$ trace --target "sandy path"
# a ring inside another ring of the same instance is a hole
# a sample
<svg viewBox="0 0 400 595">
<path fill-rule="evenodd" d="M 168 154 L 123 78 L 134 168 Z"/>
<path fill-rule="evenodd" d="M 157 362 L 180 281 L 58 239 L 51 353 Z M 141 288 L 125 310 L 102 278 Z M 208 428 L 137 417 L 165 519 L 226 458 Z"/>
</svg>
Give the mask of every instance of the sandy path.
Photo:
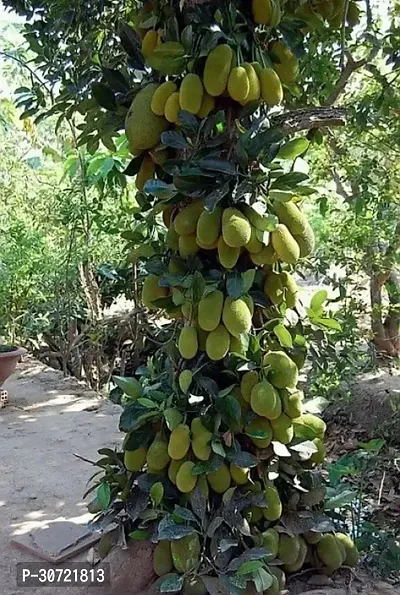
<svg viewBox="0 0 400 595">
<path fill-rule="evenodd" d="M 92 471 L 90 466 L 74 457 L 72 453 L 78 453 L 90 459 L 97 459 L 97 449 L 106 446 L 113 447 L 121 442 L 121 436 L 118 431 L 119 408 L 108 402 L 100 402 L 95 394 L 73 379 L 64 379 L 61 373 L 45 366 L 33 359 L 27 359 L 5 385 L 10 394 L 10 406 L 0 412 L 0 595 L 51 595 L 72 595 L 73 591 L 65 588 L 53 589 L 22 589 L 17 587 L 15 564 L 21 561 L 36 561 L 35 557 L 20 551 L 10 545 L 10 539 L 14 536 L 48 524 L 62 517 L 79 524 L 85 524 L 89 518 L 82 497 L 86 487 L 86 482 Z M 89 412 L 84 410 L 96 404 L 100 406 L 98 410 Z"/>
</svg>

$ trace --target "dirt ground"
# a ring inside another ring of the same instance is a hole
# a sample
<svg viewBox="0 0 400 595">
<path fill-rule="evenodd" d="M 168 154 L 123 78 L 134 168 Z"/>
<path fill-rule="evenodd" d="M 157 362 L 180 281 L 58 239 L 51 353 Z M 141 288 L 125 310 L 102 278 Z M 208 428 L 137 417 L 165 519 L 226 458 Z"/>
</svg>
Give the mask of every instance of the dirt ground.
<svg viewBox="0 0 400 595">
<path fill-rule="evenodd" d="M 118 431 L 119 408 L 104 400 L 74 379 L 64 379 L 61 373 L 45 366 L 33 358 L 27 358 L 19 367 L 17 372 L 6 384 L 10 397 L 10 406 L 0 411 L 0 447 L 2 454 L 0 465 L 0 595 L 27 595 L 28 589 L 16 587 L 16 562 L 35 560 L 34 556 L 24 553 L 10 545 L 10 540 L 14 537 L 28 532 L 37 527 L 42 527 L 65 520 L 84 525 L 89 518 L 82 496 L 86 488 L 86 482 L 92 471 L 89 465 L 73 456 L 75 452 L 89 459 L 95 459 L 99 448 L 107 446 L 112 448 L 121 443 L 121 436 Z M 383 583 L 372 583 L 363 573 L 353 576 L 348 574 L 325 580 L 326 584 L 309 583 L 309 575 L 291 582 L 289 595 L 304 593 L 308 595 L 354 595 L 359 592 L 368 595 L 400 595 L 400 590 L 396 590 Z M 360 391 L 379 401 L 376 390 L 386 391 L 385 379 L 378 375 L 378 380 L 368 377 Z M 29 589 L 29 595 L 86 595 L 80 589 Z M 400 377 L 390 378 L 390 392 L 395 395 L 400 389 Z M 129 595 L 137 591 L 129 589 L 107 591 L 105 595 Z M 149 557 L 149 551 L 135 553 L 136 564 L 143 565 L 139 558 Z M 85 559 L 85 555 L 81 555 L 77 560 Z"/>
</svg>

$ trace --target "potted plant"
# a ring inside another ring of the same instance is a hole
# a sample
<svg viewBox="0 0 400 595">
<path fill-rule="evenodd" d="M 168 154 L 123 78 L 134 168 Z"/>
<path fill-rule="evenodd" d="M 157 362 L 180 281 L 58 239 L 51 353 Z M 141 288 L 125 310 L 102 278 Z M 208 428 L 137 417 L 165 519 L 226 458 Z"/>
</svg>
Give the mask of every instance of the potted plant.
<svg viewBox="0 0 400 595">
<path fill-rule="evenodd" d="M 3 384 L 14 371 L 21 356 L 26 353 L 25 349 L 17 346 L 1 345 L 0 343 L 0 408 L 5 407 L 8 402 L 7 390 L 2 389 Z"/>
</svg>

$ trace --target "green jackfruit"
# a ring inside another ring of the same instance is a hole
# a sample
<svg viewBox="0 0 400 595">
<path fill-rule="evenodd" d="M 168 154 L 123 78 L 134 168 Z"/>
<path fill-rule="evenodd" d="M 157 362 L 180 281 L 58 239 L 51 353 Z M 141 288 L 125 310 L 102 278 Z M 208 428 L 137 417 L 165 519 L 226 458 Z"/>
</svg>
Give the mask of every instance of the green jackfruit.
<svg viewBox="0 0 400 595">
<path fill-rule="evenodd" d="M 341 553 L 342 565 L 344 564 L 346 557 L 346 549 L 343 543 L 335 536 L 336 544 Z"/>
<path fill-rule="evenodd" d="M 237 485 L 244 485 L 248 482 L 249 476 L 249 469 L 247 468 L 238 467 L 238 466 L 232 463 L 230 465 L 230 472 L 233 482 Z"/>
<path fill-rule="evenodd" d="M 223 211 L 222 220 L 222 234 L 225 242 L 229 247 L 238 248 L 245 246 L 251 238 L 251 226 L 249 220 L 238 209 L 230 207 Z"/>
<path fill-rule="evenodd" d="M 251 236 L 249 242 L 245 245 L 246 250 L 252 254 L 256 254 L 260 253 L 264 246 L 264 245 L 257 237 L 257 230 L 252 225 L 251 228 Z"/>
<path fill-rule="evenodd" d="M 247 511 L 246 509 L 245 517 L 249 522 L 249 523 L 254 525 L 258 523 L 262 520 L 263 516 L 263 510 L 261 507 L 255 506 L 251 506 Z"/>
<path fill-rule="evenodd" d="M 207 338 L 206 343 L 206 352 L 208 357 L 213 361 L 219 361 L 223 359 L 229 351 L 230 343 L 230 336 L 224 325 L 220 324 L 216 329 L 210 332 Z"/>
<path fill-rule="evenodd" d="M 168 98 L 165 103 L 164 114 L 166 121 L 174 124 L 178 124 L 179 120 L 179 113 L 181 109 L 180 105 L 179 92 L 175 90 Z"/>
<path fill-rule="evenodd" d="M 264 492 L 264 496 L 266 501 L 268 505 L 267 508 L 263 508 L 263 514 L 266 519 L 271 522 L 276 521 L 281 518 L 282 512 L 282 505 L 278 491 L 274 486 L 267 486 Z"/>
<path fill-rule="evenodd" d="M 354 567 L 358 564 L 360 557 L 358 550 L 352 539 L 348 535 L 341 533 L 336 533 L 335 537 L 338 543 L 339 542 L 344 546 L 346 555 L 344 562 L 346 566 Z"/>
<path fill-rule="evenodd" d="M 300 391 L 291 392 L 286 389 L 281 389 L 280 392 L 281 399 L 284 413 L 291 419 L 299 418 L 302 414 L 302 407 L 303 393 Z"/>
<path fill-rule="evenodd" d="M 289 264 L 295 264 L 298 260 L 300 256 L 300 249 L 298 244 L 286 226 L 280 223 L 275 230 L 271 233 L 273 247 L 280 260 Z"/>
<path fill-rule="evenodd" d="M 184 582 L 182 592 L 181 590 L 182 595 L 207 595 L 208 591 L 204 583 L 200 577 L 194 578 L 186 578 Z"/>
<path fill-rule="evenodd" d="M 265 418 L 261 417 L 256 417 L 246 426 L 245 430 L 246 434 L 250 437 L 253 443 L 259 448 L 267 448 L 270 444 L 272 440 L 273 433 L 272 432 L 272 428 L 269 421 Z"/>
<path fill-rule="evenodd" d="M 283 444 L 289 444 L 293 440 L 294 434 L 294 430 L 291 418 L 283 413 L 277 419 L 271 420 L 271 424 L 273 431 L 273 439 Z"/>
<path fill-rule="evenodd" d="M 166 241 L 168 248 L 174 251 L 178 251 L 179 249 L 179 237 L 180 237 L 177 233 L 173 225 L 168 230 L 166 236 Z"/>
<path fill-rule="evenodd" d="M 297 300 L 297 296 L 299 289 L 296 282 L 291 274 L 285 271 L 280 273 L 280 277 L 282 285 L 284 289 L 284 300 L 286 303 L 288 308 L 294 308 Z"/>
<path fill-rule="evenodd" d="M 207 475 L 207 480 L 209 484 L 213 491 L 219 494 L 223 494 L 229 489 L 231 482 L 231 477 L 229 469 L 226 464 L 222 464 L 217 470 Z"/>
<path fill-rule="evenodd" d="M 187 573 L 194 569 L 199 560 L 201 548 L 198 533 L 193 533 L 177 541 L 171 541 L 171 549 L 173 564 L 176 570 L 181 573 Z"/>
<path fill-rule="evenodd" d="M 283 84 L 288 84 L 295 82 L 298 74 L 298 62 L 295 56 L 284 42 L 280 41 L 275 41 L 271 43 L 269 50 L 273 62 L 273 66 Z"/>
<path fill-rule="evenodd" d="M 313 454 L 310 459 L 311 463 L 322 464 L 325 460 L 326 454 L 326 450 L 323 441 L 319 438 L 315 438 L 313 441 L 318 450 L 317 452 L 313 453 Z"/>
<path fill-rule="evenodd" d="M 273 206 L 274 210 L 278 217 L 280 222 L 286 225 L 292 235 L 301 235 L 306 230 L 308 223 L 307 219 L 303 213 L 300 210 L 295 202 L 289 201 L 284 203 L 277 201 L 275 201 Z"/>
<path fill-rule="evenodd" d="M 187 259 L 191 255 L 197 254 L 200 248 L 197 243 L 195 234 L 191 234 L 189 235 L 183 235 L 179 237 L 179 253 L 182 259 Z"/>
<path fill-rule="evenodd" d="M 154 471 L 158 472 L 164 469 L 168 465 L 170 461 L 170 457 L 168 453 L 168 443 L 163 437 L 161 433 L 158 433 L 150 446 L 148 450 L 146 459 L 148 467 Z"/>
<path fill-rule="evenodd" d="M 215 106 L 215 101 L 214 97 L 211 96 L 204 92 L 203 94 L 203 98 L 202 103 L 200 110 L 196 114 L 198 118 L 203 119 L 207 118 L 211 112 L 212 111 L 214 110 Z"/>
<path fill-rule="evenodd" d="M 303 535 L 306 542 L 312 545 L 316 545 L 320 541 L 322 536 L 321 533 L 316 532 L 312 531 L 309 531 Z"/>
<path fill-rule="evenodd" d="M 261 24 L 270 25 L 273 17 L 273 5 L 271 0 L 252 0 L 252 11 L 255 24 Z"/>
<path fill-rule="evenodd" d="M 178 343 L 178 347 L 181 357 L 188 360 L 193 358 L 196 356 L 198 349 L 198 340 L 197 331 L 195 327 L 191 326 L 186 326 L 181 329 Z"/>
<path fill-rule="evenodd" d="M 203 211 L 200 216 L 197 225 L 197 232 L 196 236 L 201 245 L 208 246 L 214 246 L 220 236 L 222 215 L 223 211 L 221 207 L 216 207 L 213 212 Z"/>
<path fill-rule="evenodd" d="M 182 464 L 177 473 L 176 480 L 176 486 L 180 492 L 185 493 L 190 493 L 196 486 L 197 480 L 197 476 L 192 474 L 193 467 L 195 466 L 195 463 L 191 461 L 187 461 Z"/>
<path fill-rule="evenodd" d="M 149 309 L 154 309 L 155 307 L 152 303 L 153 301 L 167 296 L 167 288 L 159 286 L 160 277 L 155 275 L 148 275 L 145 280 L 143 284 L 142 291 L 142 301 L 145 306 Z"/>
<path fill-rule="evenodd" d="M 189 73 L 184 78 L 181 85 L 179 93 L 180 105 L 181 109 L 187 111 L 192 114 L 196 114 L 201 108 L 203 96 L 203 85 L 201 79 L 197 74 Z"/>
<path fill-rule="evenodd" d="M 145 59 L 146 59 L 151 55 L 159 41 L 158 31 L 153 30 L 149 30 L 145 35 L 142 41 L 142 53 Z"/>
<path fill-rule="evenodd" d="M 315 248 L 315 236 L 311 225 L 307 222 L 305 229 L 302 234 L 297 234 L 293 236 L 299 247 L 300 251 L 300 257 L 302 258 L 306 257 L 311 254 L 312 254 Z"/>
<path fill-rule="evenodd" d="M 180 389 L 183 393 L 187 394 L 192 382 L 193 374 L 191 370 L 186 369 L 181 372 L 179 376 L 179 381 L 178 379 Z"/>
<path fill-rule="evenodd" d="M 173 564 L 171 550 L 171 542 L 166 540 L 159 542 L 155 548 L 153 554 L 153 565 L 154 571 L 158 576 L 162 576 L 169 573 L 174 569 Z"/>
<path fill-rule="evenodd" d="M 177 92 L 177 86 L 174 82 L 170 81 L 166 81 L 159 86 L 156 90 L 152 98 L 151 104 L 151 108 L 154 114 L 160 116 L 164 116 L 166 103 L 169 98 L 173 93 Z"/>
<path fill-rule="evenodd" d="M 228 82 L 233 56 L 233 50 L 226 44 L 222 44 L 211 50 L 207 58 L 204 70 L 203 80 L 205 89 L 209 95 L 214 97 L 222 95 L 226 88 Z"/>
<path fill-rule="evenodd" d="M 152 53 L 146 60 L 146 65 L 159 72 L 164 76 L 169 75 L 180 74 L 184 68 L 185 64 L 185 58 L 184 60 L 185 51 L 184 47 L 179 42 L 173 41 L 168 41 L 157 44 Z"/>
<path fill-rule="evenodd" d="M 222 266 L 226 269 L 232 269 L 236 265 L 240 255 L 240 248 L 232 248 L 225 243 L 222 236 L 218 239 L 218 254 L 219 260 Z"/>
<path fill-rule="evenodd" d="M 270 351 L 264 356 L 263 365 L 270 368 L 267 373 L 269 381 L 277 388 L 293 388 L 297 385 L 298 379 L 298 369 L 296 365 L 284 351 Z"/>
<path fill-rule="evenodd" d="M 279 273 L 271 272 L 266 276 L 264 286 L 264 292 L 274 305 L 280 305 L 284 300 L 284 293 L 281 278 Z"/>
<path fill-rule="evenodd" d="M 270 553 L 266 557 L 264 561 L 269 562 L 273 560 L 277 557 L 278 553 L 279 543 L 279 534 L 275 530 L 271 528 L 262 533 L 262 540 L 263 538 L 262 546 L 268 549 Z"/>
<path fill-rule="evenodd" d="M 192 450 L 196 457 L 202 461 L 206 461 L 209 460 L 212 451 L 211 446 L 211 442 L 213 434 L 206 429 L 199 418 L 194 418 L 191 423 L 192 441 Z"/>
<path fill-rule="evenodd" d="M 258 415 L 262 417 L 266 417 L 268 419 L 272 419 L 271 416 L 274 416 L 277 406 L 277 402 L 280 398 L 278 393 L 274 387 L 267 381 L 264 380 L 256 384 L 251 391 L 251 399 L 250 401 L 252 410 Z"/>
<path fill-rule="evenodd" d="M 294 573 L 299 571 L 304 565 L 308 550 L 307 544 L 302 537 L 298 537 L 299 545 L 299 552 L 296 560 L 294 563 L 285 565 L 284 570 L 289 573 Z"/>
<path fill-rule="evenodd" d="M 263 68 L 261 71 L 259 76 L 261 88 L 261 96 L 264 101 L 270 106 L 278 105 L 282 102 L 283 98 L 283 90 L 282 86 L 281 81 L 277 73 L 273 69 L 269 68 Z"/>
<path fill-rule="evenodd" d="M 139 91 L 133 100 L 125 121 L 125 129 L 130 149 L 133 154 L 141 150 L 145 150 L 150 149 L 159 143 L 161 138 L 161 134 L 168 129 L 168 123 L 165 118 L 155 115 L 151 109 L 151 102 L 154 94 L 158 87 L 156 83 L 151 83 Z"/>
<path fill-rule="evenodd" d="M 184 462 L 186 462 L 186 458 L 185 458 L 181 460 L 171 460 L 170 464 L 168 468 L 168 476 L 171 482 L 175 485 L 176 485 L 176 481 L 177 475 L 180 469 Z"/>
<path fill-rule="evenodd" d="M 257 385 L 259 381 L 259 377 L 258 372 L 253 370 L 251 371 L 245 372 L 241 380 L 240 389 L 243 397 L 249 404 L 251 400 L 251 394 L 253 389 L 255 385 Z"/>
<path fill-rule="evenodd" d="M 292 536 L 285 534 L 280 534 L 278 554 L 279 559 L 286 565 L 294 564 L 299 556 L 300 550 L 300 542 L 298 536 Z"/>
<path fill-rule="evenodd" d="M 246 69 L 241 66 L 233 68 L 230 73 L 228 81 L 228 92 L 231 98 L 240 103 L 245 101 L 249 93 L 250 89 L 250 85 Z"/>
<path fill-rule="evenodd" d="M 241 65 L 246 71 L 249 83 L 249 91 L 247 96 L 245 99 L 246 103 L 259 100 L 260 96 L 260 83 L 259 78 L 255 69 L 253 65 L 247 62 L 246 62 Z"/>
<path fill-rule="evenodd" d="M 320 418 L 314 415 L 309 413 L 304 413 L 300 419 L 301 425 L 305 426 L 314 433 L 316 438 L 323 438 L 325 434 L 326 430 L 326 425 L 324 421 Z"/>
<path fill-rule="evenodd" d="M 196 233 L 196 230 L 199 219 L 203 211 L 203 200 L 194 200 L 182 209 L 180 211 L 176 217 L 174 221 L 174 227 L 176 232 L 180 235 L 191 235 Z"/>
<path fill-rule="evenodd" d="M 317 552 L 318 556 L 323 563 L 329 570 L 334 571 L 338 569 L 343 564 L 341 551 L 338 545 L 334 535 L 326 534 L 321 537 L 321 539 L 317 545 Z"/>
<path fill-rule="evenodd" d="M 198 321 L 199 325 L 203 330 L 211 332 L 215 330 L 220 323 L 224 300 L 224 295 L 220 290 L 216 290 L 200 300 L 198 308 Z"/>
<path fill-rule="evenodd" d="M 142 163 L 136 178 L 135 184 L 138 191 L 142 192 L 146 182 L 154 177 L 155 169 L 155 165 L 153 161 L 150 156 L 146 155 L 143 159 Z"/>
<path fill-rule="evenodd" d="M 127 470 L 133 472 L 137 472 L 141 470 L 144 465 L 146 461 L 147 455 L 147 448 L 141 447 L 133 451 L 124 451 L 124 464 Z"/>
<path fill-rule="evenodd" d="M 237 353 L 242 355 L 246 355 L 247 349 L 246 350 L 246 345 L 242 342 L 241 338 L 233 337 L 231 334 L 230 341 L 230 347 L 229 351 L 233 353 Z"/>
<path fill-rule="evenodd" d="M 171 434 L 169 441 L 168 448 L 168 453 L 171 459 L 177 460 L 181 460 L 185 457 L 190 447 L 190 430 L 188 426 L 184 424 L 180 424 L 175 427 Z"/>
<path fill-rule="evenodd" d="M 257 253 L 250 254 L 250 257 L 253 263 L 258 266 L 271 265 L 278 261 L 278 256 L 273 247 L 271 243 L 268 245 L 263 247 L 261 251 Z"/>
<path fill-rule="evenodd" d="M 222 315 L 222 319 L 225 326 L 229 333 L 235 337 L 239 337 L 243 333 L 247 333 L 251 330 L 252 319 L 250 311 L 245 301 L 240 298 L 235 300 L 228 296 L 225 301 Z"/>
</svg>

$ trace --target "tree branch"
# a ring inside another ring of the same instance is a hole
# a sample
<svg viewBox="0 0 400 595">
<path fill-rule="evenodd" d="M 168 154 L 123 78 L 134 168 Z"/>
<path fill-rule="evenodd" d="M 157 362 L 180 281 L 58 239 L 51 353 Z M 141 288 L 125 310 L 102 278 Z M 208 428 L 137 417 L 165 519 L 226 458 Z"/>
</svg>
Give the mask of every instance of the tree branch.
<svg viewBox="0 0 400 595">
<path fill-rule="evenodd" d="M 361 60 L 355 61 L 349 52 L 344 52 L 347 57 L 347 61 L 337 82 L 335 87 L 325 102 L 325 106 L 332 106 L 342 94 L 352 74 L 366 65 L 375 58 L 379 51 L 379 47 L 373 47 L 367 56 Z"/>
<path fill-rule="evenodd" d="M 346 113 L 346 109 L 341 107 L 332 108 L 319 107 L 315 108 L 294 110 L 272 118 L 273 125 L 282 128 L 286 134 L 292 134 L 302 130 L 305 130 L 345 125 Z"/>
</svg>

